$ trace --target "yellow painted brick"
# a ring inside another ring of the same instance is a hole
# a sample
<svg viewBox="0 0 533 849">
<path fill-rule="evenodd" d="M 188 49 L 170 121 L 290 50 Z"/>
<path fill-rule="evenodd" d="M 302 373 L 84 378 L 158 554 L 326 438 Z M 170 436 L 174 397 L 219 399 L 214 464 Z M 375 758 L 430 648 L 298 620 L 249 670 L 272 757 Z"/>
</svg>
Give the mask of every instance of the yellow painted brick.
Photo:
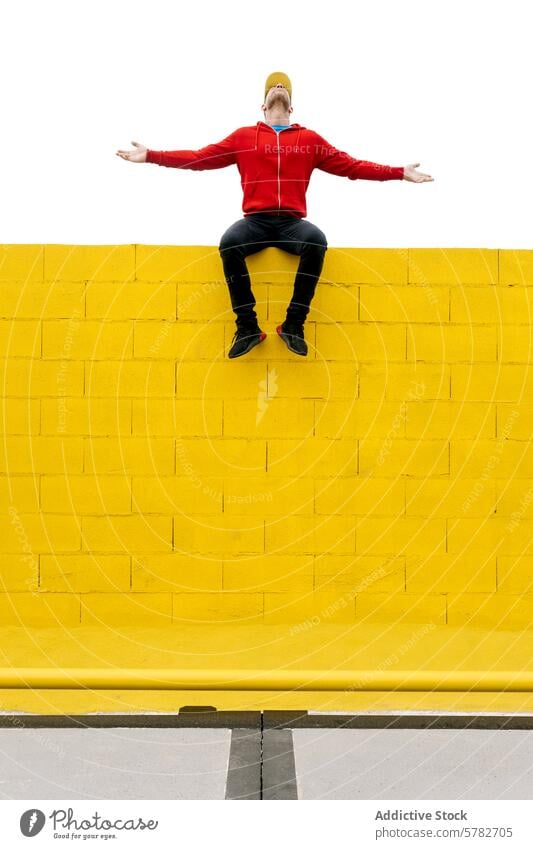
<svg viewBox="0 0 533 849">
<path fill-rule="evenodd" d="M 325 555 L 315 557 L 315 588 L 319 590 L 338 588 L 351 591 L 356 594 L 362 592 L 367 593 L 402 592 L 405 588 L 405 558 L 392 556 Z"/>
<path fill-rule="evenodd" d="M 507 324 L 530 324 L 533 307 L 533 296 L 530 289 L 526 287 L 470 287 L 463 289 L 455 289 L 451 290 L 450 315 L 452 322 L 471 324 L 484 324 L 491 323 L 496 325 Z"/>
<path fill-rule="evenodd" d="M 221 514 L 223 502 L 223 478 L 204 478 L 196 480 L 190 477 L 160 476 L 134 477 L 132 483 L 133 509 L 144 514 L 150 513 L 171 514 L 179 513 L 190 514 Z"/>
<path fill-rule="evenodd" d="M 238 367 L 234 361 L 222 362 L 178 362 L 176 371 L 177 389 L 177 395 L 182 398 L 206 398 L 210 399 L 219 398 L 257 398 L 260 393 L 264 393 L 264 382 L 266 378 L 266 365 L 262 362 L 251 360 L 243 363 L 239 361 Z"/>
<path fill-rule="evenodd" d="M 175 396 L 175 367 L 172 361 L 155 362 L 135 361 L 95 361 L 86 363 L 86 394 L 91 396 L 134 397 Z"/>
<path fill-rule="evenodd" d="M 491 480 L 484 481 L 481 488 L 478 479 L 459 479 L 454 478 L 437 480 L 406 480 L 406 512 L 408 516 L 432 517 L 473 516 L 485 517 L 494 512 L 496 504 L 496 488 L 495 481 Z"/>
<path fill-rule="evenodd" d="M 523 326 L 515 325 L 502 325 L 498 328 L 499 340 L 499 362 L 530 363 L 533 361 L 533 330 L 531 325 Z"/>
<path fill-rule="evenodd" d="M 252 516 L 273 516 L 309 513 L 313 512 L 314 492 L 313 479 L 306 478 L 274 477 L 271 473 L 263 475 L 243 478 L 239 477 L 227 477 L 224 483 L 224 512 L 230 514 Z"/>
<path fill-rule="evenodd" d="M 128 592 L 130 588 L 130 559 L 128 555 L 101 555 L 86 554 L 64 555 L 48 555 L 42 554 L 40 558 L 40 590 L 48 592 L 82 593 L 95 592 Z"/>
<path fill-rule="evenodd" d="M 462 325 L 420 325 L 412 324 L 407 329 L 407 356 L 409 360 L 436 362 L 472 362 L 495 361 L 497 357 L 497 328 L 490 326 Z"/>
<path fill-rule="evenodd" d="M 409 248 L 409 283 L 424 285 L 428 284 L 458 286 L 484 285 L 495 284 L 498 279 L 498 249 L 464 248 Z"/>
<path fill-rule="evenodd" d="M 79 319 L 75 321 L 62 319 L 43 321 L 43 357 L 63 359 L 84 359 L 91 360 L 126 359 L 131 358 L 133 351 L 133 322 L 123 321 L 106 322 L 102 321 Z"/>
<path fill-rule="evenodd" d="M 359 286 L 344 286 L 322 280 L 317 285 L 310 309 L 308 320 L 322 323 L 343 321 L 343 323 L 358 322 L 359 318 Z M 269 294 L 268 316 L 272 318 L 279 314 L 283 319 L 288 301 L 286 297 L 278 297 L 277 303 L 271 303 Z M 275 288 L 273 287 L 271 296 L 275 297 Z"/>
<path fill-rule="evenodd" d="M 390 481 L 352 477 L 354 478 L 315 479 L 315 511 L 319 514 L 323 513 L 330 514 L 337 513 L 355 515 L 378 515 L 395 516 L 403 513 L 405 507 L 404 480 L 394 480 Z"/>
<path fill-rule="evenodd" d="M 173 621 L 178 624 L 186 622 L 217 624 L 232 623 L 237 621 L 246 624 L 255 624 L 263 617 L 263 595 L 259 593 L 229 593 L 221 592 L 219 593 L 177 593 L 173 595 Z"/>
<path fill-rule="evenodd" d="M 209 326 L 215 323 L 234 321 L 235 315 L 232 309 L 228 286 L 224 280 L 220 282 L 182 283 L 177 283 L 177 316 L 179 321 L 190 322 L 202 321 L 208 322 Z M 256 311 L 259 321 L 266 313 L 266 303 L 267 291 L 265 285 L 254 285 L 253 291 L 256 301 Z"/>
<path fill-rule="evenodd" d="M 69 397 L 61 400 L 42 398 L 41 403 L 41 433 L 51 435 L 61 433 L 68 435 L 83 435 L 92 437 L 107 436 L 129 436 L 131 432 L 131 400 L 115 398 L 75 398 Z"/>
<path fill-rule="evenodd" d="M 132 407 L 133 416 L 132 423 L 133 435 L 148 435 L 152 437 L 169 436 L 203 436 L 216 437 L 222 435 L 223 401 L 219 399 L 201 398 L 203 399 L 166 399 L 132 400 Z"/>
<path fill-rule="evenodd" d="M 466 518 L 462 519 L 447 519 L 448 527 L 447 531 L 448 549 L 450 553 L 463 552 L 471 556 L 489 554 L 501 556 L 505 555 L 533 553 L 533 519 L 523 519 L 514 526 L 510 526 L 508 518 L 492 516 L 484 520 Z"/>
<path fill-rule="evenodd" d="M 84 362 L 67 362 L 62 360 L 46 361 L 35 359 L 9 359 L 0 361 L 0 379 L 5 395 L 30 397 L 43 396 L 56 396 L 82 395 L 84 384 Z"/>
<path fill-rule="evenodd" d="M 21 592 L 12 594 L 0 593 L 0 622 L 3 626 L 42 627 L 54 627 L 69 628 L 80 624 L 80 597 L 70 593 L 53 594 Z"/>
<path fill-rule="evenodd" d="M 0 476 L 0 510 L 7 512 L 10 507 L 15 507 L 18 511 L 26 513 L 39 512 L 39 477 L 31 475 L 16 475 L 10 474 L 5 476 Z"/>
<path fill-rule="evenodd" d="M 41 513 L 33 514 L 22 513 L 15 508 L 8 508 L 8 515 L 0 517 L 0 537 L 2 541 L 2 550 L 6 553 L 22 553 L 26 555 L 34 555 L 39 552 L 62 551 L 75 551 L 80 549 L 81 541 L 81 533 L 78 520 L 72 517 L 45 514 Z"/>
<path fill-rule="evenodd" d="M 492 556 L 466 556 L 460 554 L 430 554 L 426 556 L 408 556 L 406 564 L 406 579 L 407 593 L 463 593 L 496 592 L 496 558 Z"/>
<path fill-rule="evenodd" d="M 82 540 L 84 550 L 110 553 L 167 552 L 172 549 L 172 522 L 170 517 L 158 516 L 146 516 L 133 514 L 128 516 L 82 517 Z"/>
<path fill-rule="evenodd" d="M 39 357 L 41 350 L 41 323 L 36 320 L 26 320 L 16 317 L 12 319 L 0 319 L 0 357 Z"/>
<path fill-rule="evenodd" d="M 289 273 L 272 271 L 269 275 L 270 281 L 266 287 L 267 299 L 267 304 L 261 301 L 257 304 L 261 318 L 261 325 L 266 331 L 266 321 L 272 328 L 270 332 L 274 333 L 276 328 L 285 318 L 287 307 L 291 300 L 294 290 L 295 270 Z M 312 311 L 306 323 L 306 328 L 315 323 L 315 318 Z M 283 340 L 278 339 L 273 340 L 284 346 Z M 320 280 L 319 286 L 324 285 L 324 281 Z M 277 348 L 282 351 L 278 343 Z"/>
<path fill-rule="evenodd" d="M 473 443 L 468 440 L 451 440 L 450 445 L 450 473 L 452 477 L 474 478 L 479 477 L 481 482 L 490 477 L 497 479 L 522 478 L 531 478 L 533 470 L 533 445 L 510 439 L 478 439 Z"/>
<path fill-rule="evenodd" d="M 451 438 L 458 439 L 488 438 L 496 436 L 496 405 L 489 402 L 437 401 L 415 401 L 407 402 L 402 412 L 405 418 L 405 433 L 408 438 L 431 439 Z"/>
<path fill-rule="evenodd" d="M 96 282 L 92 280 L 87 284 L 86 295 L 86 316 L 90 319 L 120 320 L 127 319 L 174 319 L 176 315 L 176 283 L 114 282 Z"/>
<path fill-rule="evenodd" d="M 83 471 L 83 438 L 55 436 L 6 436 L 3 441 L 3 449 L 0 459 L 0 472 L 9 474 L 24 473 L 54 473 L 61 471 L 64 475 Z"/>
<path fill-rule="evenodd" d="M 293 592 L 308 593 L 313 590 L 313 559 L 312 555 L 274 556 L 270 555 L 257 558 L 243 558 L 233 561 L 225 561 L 223 565 L 223 584 L 225 590 L 245 592 Z"/>
<path fill-rule="evenodd" d="M 423 363 L 412 363 L 398 364 L 383 365 L 361 364 L 359 371 L 359 395 L 364 400 L 378 400 L 384 397 L 388 400 L 397 400 L 403 402 L 415 399 L 422 400 L 444 400 L 450 398 L 450 366 L 445 364 L 435 365 Z"/>
<path fill-rule="evenodd" d="M 224 437 L 274 437 L 281 434 L 286 437 L 307 437 L 313 433 L 314 415 L 314 401 L 310 399 L 301 399 L 296 406 L 292 399 L 277 397 L 268 397 L 259 393 L 257 399 L 242 400 L 235 398 L 224 401 Z"/>
<path fill-rule="evenodd" d="M 354 476 L 357 472 L 357 443 L 355 439 L 330 439 L 314 437 L 309 437 L 305 440 L 271 439 L 268 444 L 268 470 L 271 475 L 331 476 Z"/>
<path fill-rule="evenodd" d="M 355 553 L 355 520 L 348 516 L 291 516 L 273 521 L 267 520 L 265 526 L 265 551 L 271 554 L 284 554 L 327 553 L 350 554 Z"/>
<path fill-rule="evenodd" d="M 135 325 L 134 356 L 141 358 L 147 357 L 151 359 L 157 358 L 183 360 L 190 360 L 207 359 L 211 361 L 221 356 L 224 346 L 224 326 L 219 323 L 215 323 L 171 321 L 137 321 Z"/>
<path fill-rule="evenodd" d="M 170 593 L 108 593 L 88 593 L 81 596 L 81 624 L 94 626 L 103 625 L 129 625 L 133 622 L 138 626 L 164 626 L 172 623 L 172 597 Z"/>
<path fill-rule="evenodd" d="M 317 358 L 324 360 L 344 360 L 366 362 L 377 361 L 404 361 L 406 357 L 406 328 L 402 325 L 386 325 L 371 323 L 359 323 L 356 325 L 339 323 L 333 324 L 316 324 L 316 333 Z"/>
<path fill-rule="evenodd" d="M 258 553 L 264 551 L 264 524 L 262 520 L 254 518 L 229 516 L 223 514 L 218 517 L 201 517 L 197 518 L 180 515 L 174 516 L 174 549 L 183 554 L 200 553 L 204 554 L 211 553 L 221 555 L 230 554 Z"/>
<path fill-rule="evenodd" d="M 513 556 L 503 555 L 497 557 L 497 567 L 498 591 L 502 593 L 516 594 L 533 593 L 533 555 L 526 556 L 518 554 Z"/>
<path fill-rule="evenodd" d="M 451 365 L 451 395 L 454 400 L 460 399 L 482 401 L 530 401 L 533 397 L 533 365 L 492 365 L 475 363 L 467 365 Z"/>
<path fill-rule="evenodd" d="M 142 474 L 168 475 L 174 473 L 174 441 L 170 438 L 162 438 L 154 439 L 139 437 L 104 437 L 85 440 L 84 471 L 97 474 L 116 473 L 121 475 Z"/>
<path fill-rule="evenodd" d="M 533 595 L 529 594 L 525 596 L 507 595 L 498 592 L 490 594 L 476 593 L 462 593 L 458 595 L 448 597 L 448 623 L 451 627 L 466 625 L 472 628 L 484 628 L 502 630 L 522 630 L 526 628 L 530 628 L 533 621 Z"/>
<path fill-rule="evenodd" d="M 278 247 L 268 247 L 246 258 L 253 284 L 255 282 L 284 280 L 286 278 L 294 278 L 300 258 Z"/>
<path fill-rule="evenodd" d="M 414 286 L 401 287 L 387 286 L 382 288 L 373 286 L 360 286 L 360 317 L 361 321 L 410 323 L 419 322 L 437 322 L 436 330 L 440 324 L 449 322 L 449 291 L 446 287 Z"/>
<path fill-rule="evenodd" d="M 315 322 L 335 322 L 342 316 L 343 321 L 352 322 L 357 321 L 358 311 L 358 287 L 354 285 L 340 285 L 336 282 L 332 282 L 322 275 L 317 287 L 306 324 L 306 337 L 310 342 L 314 341 L 309 331 L 314 326 Z M 274 334 L 276 326 L 284 320 L 287 308 L 293 296 L 296 267 L 292 273 L 285 275 L 285 282 L 271 282 L 268 288 L 268 305 L 267 320 L 272 323 L 272 333 Z"/>
<path fill-rule="evenodd" d="M 499 249 L 499 281 L 501 285 L 510 286 L 522 285 L 529 286 L 533 285 L 533 250 L 523 250 Z"/>
<path fill-rule="evenodd" d="M 40 425 L 40 403 L 38 399 L 18 399 L 10 398 L 4 400 L 0 409 L 0 432 L 4 434 L 38 434 Z M 58 407 L 57 406 L 57 401 L 52 402 Z"/>
<path fill-rule="evenodd" d="M 39 568 L 39 555 L 30 553 L 8 554 L 0 554 L 0 592 L 35 592 L 38 590 Z"/>
<path fill-rule="evenodd" d="M 408 517 L 390 518 L 368 517 L 357 520 L 356 540 L 357 546 L 356 550 L 358 554 L 429 554 L 446 553 L 446 520 Z"/>
<path fill-rule="evenodd" d="M 339 398 L 353 398 L 357 396 L 357 363 L 311 362 L 305 363 L 290 362 L 268 363 L 268 397 L 285 397 L 297 399 L 314 398 L 320 399 Z"/>
<path fill-rule="evenodd" d="M 359 442 L 359 472 L 361 476 L 371 475 L 377 478 L 395 477 L 399 475 L 418 477 L 449 475 L 449 449 L 447 440 L 431 440 L 421 441 L 417 439 L 405 439 L 392 435 L 392 438 L 378 439 L 364 439 Z"/>
<path fill-rule="evenodd" d="M 497 500 L 496 511 L 497 515 L 507 516 L 512 520 L 513 524 L 523 518 L 533 518 L 533 482 L 530 480 L 516 480 L 518 481 L 500 479 L 496 482 L 497 496 Z"/>
<path fill-rule="evenodd" d="M 347 248 L 329 247 L 326 253 L 322 275 L 324 279 L 345 283 L 359 283 L 382 286 L 386 284 L 407 284 L 407 250 L 392 248 L 388 249 L 380 248 Z"/>
<path fill-rule="evenodd" d="M 137 244 L 136 249 L 136 280 L 165 281 L 170 280 L 192 282 L 199 282 L 224 279 L 221 260 L 217 246 L 162 246 Z"/>
<path fill-rule="evenodd" d="M 355 609 L 354 598 L 338 589 L 323 591 L 303 595 L 299 593 L 265 593 L 264 603 L 265 607 L 264 618 L 265 624 L 271 625 L 283 623 L 292 623 L 294 633 L 321 624 L 352 624 L 355 619 Z"/>
<path fill-rule="evenodd" d="M 0 248 L 0 280 L 14 280 L 26 282 L 39 282 L 43 280 L 44 253 L 44 246 L 35 244 L 2 244 Z"/>
<path fill-rule="evenodd" d="M 80 318 L 84 315 L 85 293 L 85 283 L 67 283 L 63 282 L 42 284 L 33 282 L 25 283 L 22 287 L 18 281 L 0 282 L 0 317 L 21 319 L 30 318 L 38 319 L 53 318 Z"/>
<path fill-rule="evenodd" d="M 46 512 L 71 514 L 106 514 L 129 513 L 131 509 L 131 490 L 129 480 L 121 476 L 98 476 L 89 474 L 65 476 L 59 473 L 58 475 L 42 475 L 41 480 L 41 507 Z"/>
<path fill-rule="evenodd" d="M 356 596 L 356 621 L 368 624 L 380 623 L 387 624 L 425 624 L 442 625 L 446 624 L 446 596 L 437 594 L 420 596 L 415 594 L 397 593 L 393 595 L 383 594 L 361 593 Z M 418 636 L 416 630 L 410 639 L 414 639 Z"/>
<path fill-rule="evenodd" d="M 497 409 L 496 422 L 496 435 L 500 438 L 505 439 L 510 437 L 514 440 L 530 440 L 532 433 L 531 423 L 533 419 L 533 403 L 521 400 L 519 405 L 512 403 L 500 403 L 496 405 Z"/>
<path fill-rule="evenodd" d="M 354 399 L 353 400 L 315 401 L 315 433 L 317 437 L 327 437 L 331 438 L 350 437 L 362 438 L 370 434 L 375 437 L 387 435 L 393 426 L 395 435 L 404 436 L 404 420 L 399 416 L 400 408 L 397 401 L 368 400 Z"/>
<path fill-rule="evenodd" d="M 46 244 L 44 248 L 44 277 L 45 281 L 62 280 L 134 280 L 135 262 L 135 245 L 76 245 Z"/>
<path fill-rule="evenodd" d="M 176 592 L 205 592 L 222 590 L 222 560 L 210 559 L 199 556 L 184 555 L 173 552 L 169 554 L 146 555 L 134 556 L 132 564 L 132 589 L 137 592 L 165 591 Z"/>
<path fill-rule="evenodd" d="M 257 475 L 265 471 L 266 465 L 266 444 L 264 440 L 228 439 L 181 439 L 176 439 L 176 475 L 186 475 L 194 479 L 223 475 Z"/>
</svg>

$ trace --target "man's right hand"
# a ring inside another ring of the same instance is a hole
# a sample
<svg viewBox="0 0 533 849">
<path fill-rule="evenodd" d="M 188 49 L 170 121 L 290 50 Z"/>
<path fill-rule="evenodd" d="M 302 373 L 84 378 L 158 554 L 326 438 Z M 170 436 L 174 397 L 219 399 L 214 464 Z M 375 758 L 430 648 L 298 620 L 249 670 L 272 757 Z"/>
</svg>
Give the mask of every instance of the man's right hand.
<svg viewBox="0 0 533 849">
<path fill-rule="evenodd" d="M 131 151 L 119 150 L 115 154 L 129 161 L 137 163 L 145 163 L 148 149 L 147 147 L 137 142 L 133 141 L 131 142 L 135 147 L 135 149 Z"/>
</svg>

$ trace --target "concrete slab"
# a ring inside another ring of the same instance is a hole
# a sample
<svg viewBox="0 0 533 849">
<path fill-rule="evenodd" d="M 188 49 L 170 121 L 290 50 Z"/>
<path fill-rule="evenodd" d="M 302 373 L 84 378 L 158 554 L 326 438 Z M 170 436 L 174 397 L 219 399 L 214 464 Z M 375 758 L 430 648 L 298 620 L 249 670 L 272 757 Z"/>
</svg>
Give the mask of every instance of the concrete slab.
<svg viewBox="0 0 533 849">
<path fill-rule="evenodd" d="M 298 798 L 292 735 L 291 730 L 265 729 L 263 736 L 263 766 L 262 770 L 263 780 L 263 786 L 262 799 L 267 800 L 294 800 Z"/>
<path fill-rule="evenodd" d="M 225 799 L 230 800 L 260 800 L 262 791 L 262 735 L 260 730 L 246 729 L 236 729 L 232 731 L 230 754 Z"/>
<path fill-rule="evenodd" d="M 0 729 L 0 799 L 224 799 L 229 758 L 231 731 L 227 729 L 134 729 L 120 728 L 92 729 Z"/>
<path fill-rule="evenodd" d="M 327 729 L 320 730 L 293 729 L 293 736 L 299 799 L 530 799 L 533 795 L 533 732 L 524 730 L 493 730 Z"/>
</svg>

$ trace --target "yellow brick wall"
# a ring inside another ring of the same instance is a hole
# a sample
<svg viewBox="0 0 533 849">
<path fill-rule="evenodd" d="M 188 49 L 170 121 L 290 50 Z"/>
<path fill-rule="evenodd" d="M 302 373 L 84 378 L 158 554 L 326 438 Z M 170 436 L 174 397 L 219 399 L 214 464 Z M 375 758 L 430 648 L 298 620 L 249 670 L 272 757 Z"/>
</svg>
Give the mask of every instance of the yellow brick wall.
<svg viewBox="0 0 533 849">
<path fill-rule="evenodd" d="M 271 248 L 248 259 L 261 324 L 270 336 L 247 356 L 230 362 L 226 355 L 235 328 L 217 247 L 0 245 L 1 468 L 0 625 L 155 624 L 182 622 L 291 623 L 297 630 L 319 623 L 426 622 L 522 629 L 533 623 L 533 340 L 532 335 L 533 251 L 474 249 L 329 249 L 306 327 L 309 357 L 292 356 L 275 333 L 291 294 L 297 258 Z"/>
</svg>

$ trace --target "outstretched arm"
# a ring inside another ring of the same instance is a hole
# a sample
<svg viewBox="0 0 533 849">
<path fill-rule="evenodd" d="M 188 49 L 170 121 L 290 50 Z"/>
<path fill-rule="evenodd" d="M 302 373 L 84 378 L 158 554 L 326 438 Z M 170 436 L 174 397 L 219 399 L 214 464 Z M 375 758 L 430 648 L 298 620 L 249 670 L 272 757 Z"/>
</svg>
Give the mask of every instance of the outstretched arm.
<svg viewBox="0 0 533 849">
<path fill-rule="evenodd" d="M 154 151 L 136 142 L 132 142 L 136 149 L 132 151 L 126 151 L 120 150 L 116 152 L 118 156 L 133 162 L 147 162 L 169 167 L 184 168 L 195 170 L 202 170 L 222 168 L 234 164 L 236 160 L 236 147 L 233 133 L 217 143 L 209 145 L 197 150 Z"/>
<path fill-rule="evenodd" d="M 340 151 L 317 134 L 315 145 L 315 167 L 328 173 L 340 176 L 344 176 L 351 180 L 360 179 L 384 181 L 385 180 L 406 180 L 414 182 L 421 182 L 433 180 L 430 176 L 414 170 L 420 163 L 403 167 L 390 166 L 354 158 L 344 151 Z"/>
</svg>

